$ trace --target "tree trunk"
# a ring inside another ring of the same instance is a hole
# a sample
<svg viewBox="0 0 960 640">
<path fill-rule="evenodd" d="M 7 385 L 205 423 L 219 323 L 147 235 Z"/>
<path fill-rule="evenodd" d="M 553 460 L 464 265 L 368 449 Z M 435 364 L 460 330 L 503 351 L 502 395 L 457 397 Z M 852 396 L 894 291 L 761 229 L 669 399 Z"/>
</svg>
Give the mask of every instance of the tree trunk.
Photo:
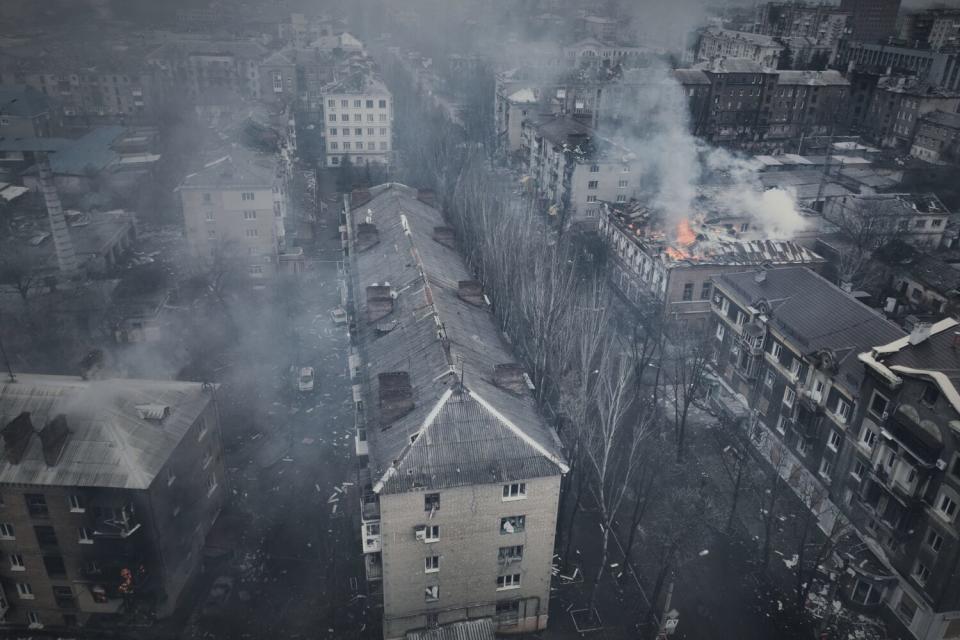
<svg viewBox="0 0 960 640">
<path fill-rule="evenodd" d="M 740 460 L 737 467 L 737 474 L 734 487 L 732 499 L 732 503 L 726 526 L 726 532 L 729 534 L 732 530 L 733 523 L 737 508 L 741 484 L 743 468 L 743 462 Z"/>
<path fill-rule="evenodd" d="M 686 431 L 686 426 L 689 408 L 691 402 L 688 398 L 686 390 L 685 391 L 682 409 L 679 420 L 677 442 L 677 462 L 679 463 L 683 461 L 683 457 Z"/>
<path fill-rule="evenodd" d="M 611 524 L 605 518 L 602 524 L 603 530 L 600 560 L 592 587 L 587 607 L 588 615 L 592 616 L 595 608 L 599 585 L 605 571 L 608 557 L 608 553 L 609 533 Z"/>
<path fill-rule="evenodd" d="M 578 474 L 577 487 L 575 497 L 567 527 L 565 550 L 562 557 L 562 561 L 566 567 L 570 559 L 570 552 L 572 544 L 573 532 L 576 516 L 580 507 L 581 503 L 582 490 L 583 486 L 582 474 Z"/>
</svg>

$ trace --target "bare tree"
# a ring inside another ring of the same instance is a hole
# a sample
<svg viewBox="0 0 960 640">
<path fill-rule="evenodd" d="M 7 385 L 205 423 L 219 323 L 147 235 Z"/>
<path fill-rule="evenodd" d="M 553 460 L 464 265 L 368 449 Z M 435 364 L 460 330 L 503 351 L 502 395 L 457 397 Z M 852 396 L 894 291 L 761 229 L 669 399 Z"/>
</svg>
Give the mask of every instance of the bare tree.
<svg viewBox="0 0 960 640">
<path fill-rule="evenodd" d="M 706 378 L 707 368 L 711 353 L 709 336 L 697 327 L 687 323 L 674 324 L 674 336 L 672 353 L 669 357 L 669 385 L 674 412 L 674 419 L 676 442 L 676 456 L 678 463 L 683 460 L 689 411 L 693 402 L 703 390 Z"/>
</svg>

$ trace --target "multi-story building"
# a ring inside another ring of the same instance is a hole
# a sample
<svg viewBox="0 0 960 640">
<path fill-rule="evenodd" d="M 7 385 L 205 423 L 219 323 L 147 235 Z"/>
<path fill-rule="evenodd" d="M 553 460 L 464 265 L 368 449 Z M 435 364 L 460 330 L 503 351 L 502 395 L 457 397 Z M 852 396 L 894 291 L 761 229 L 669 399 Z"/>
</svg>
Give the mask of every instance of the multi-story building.
<svg viewBox="0 0 960 640">
<path fill-rule="evenodd" d="M 4 448 L 0 469 L 0 490 L 3 496 L 0 532 L 2 604 L 5 622 L 24 628 L 71 627 L 84 624 L 94 615 L 119 614 L 132 604 L 152 605 L 159 616 L 171 614 L 200 563 L 204 540 L 219 513 L 224 497 L 222 447 L 215 387 L 190 382 L 108 379 L 16 374 L 16 382 L 0 382 L 0 427 Z"/>
<path fill-rule="evenodd" d="M 960 9 L 932 8 L 911 13 L 904 16 L 898 37 L 899 40 L 914 46 L 938 50 L 960 44 Z"/>
<path fill-rule="evenodd" d="M 772 98 L 776 87 L 777 71 L 747 60 L 730 59 L 699 66 L 710 80 L 712 101 L 710 119 L 706 129 L 707 137 L 715 143 L 732 143 L 754 141 L 763 137 L 769 125 Z"/>
<path fill-rule="evenodd" d="M 885 193 L 867 195 L 848 195 L 826 198 L 822 211 L 825 219 L 839 226 L 850 226 L 854 229 L 861 228 L 860 234 L 875 233 L 878 240 L 895 237 L 919 248 L 930 249 L 940 247 L 944 240 L 952 213 L 934 193 Z"/>
<path fill-rule="evenodd" d="M 957 389 L 960 360 L 958 356 L 958 322 L 952 318 L 935 323 L 917 325 L 909 336 L 881 343 L 859 357 L 866 369 L 858 410 L 861 425 L 850 449 L 849 472 L 838 479 L 850 519 L 874 548 L 882 549 L 881 563 L 892 581 L 879 584 L 865 577 L 852 587 L 851 594 L 872 594 L 873 600 L 887 606 L 918 640 L 932 640 L 956 636 L 960 617 L 960 587 L 955 563 L 960 550 L 956 523 L 960 492 L 960 455 L 953 426 L 960 417 Z"/>
<path fill-rule="evenodd" d="M 639 187 L 638 177 L 631 172 L 631 164 L 637 157 L 629 150 L 600 136 L 589 127 L 569 117 L 549 117 L 524 120 L 522 128 L 521 157 L 525 158 L 529 185 L 543 202 L 547 211 L 558 218 L 563 224 L 596 222 L 603 202 L 624 204 L 635 198 Z"/>
<path fill-rule="evenodd" d="M 686 96 L 688 105 L 690 131 L 693 135 L 703 137 L 708 134 L 711 115 L 711 94 L 712 90 L 710 77 L 701 70 L 697 69 L 676 69 L 672 71 L 674 78 Z"/>
<path fill-rule="evenodd" d="M 701 33 L 698 40 L 695 56 L 695 62 L 711 62 L 728 58 L 734 58 L 752 61 L 764 67 L 773 69 L 777 68 L 784 46 L 770 36 L 746 32 L 732 31 L 716 27 L 707 27 Z"/>
<path fill-rule="evenodd" d="M 927 48 L 914 48 L 905 46 L 870 43 L 844 38 L 838 44 L 833 66 L 841 70 L 857 69 L 877 72 L 883 75 L 898 74 L 917 77 L 931 86 L 950 91 L 960 90 L 960 50 L 954 49 L 934 50 Z"/>
<path fill-rule="evenodd" d="M 848 125 L 846 115 L 850 83 L 838 71 L 784 71 L 778 71 L 777 82 L 771 97 L 769 125 L 765 135 L 767 139 L 784 138 L 798 138 L 802 136 L 828 135 L 845 131 Z"/>
<path fill-rule="evenodd" d="M 334 35 L 336 25 L 329 18 L 308 16 L 298 13 L 290 14 L 290 21 L 278 23 L 278 33 L 280 40 L 296 48 L 305 48 L 318 39 Z"/>
<path fill-rule="evenodd" d="M 767 2 L 759 6 L 757 17 L 757 33 L 784 38 L 803 37 L 812 39 L 816 44 L 832 48 L 845 33 L 850 14 L 841 10 L 835 5 L 831 4 L 788 1 L 789 2 Z"/>
<path fill-rule="evenodd" d="M 960 104 L 960 90 L 949 90 L 938 88 L 912 78 L 896 77 L 880 78 L 873 94 L 867 116 L 863 123 L 864 135 L 879 145 L 909 151 L 913 142 L 920 119 L 926 114 L 935 111 L 956 112 Z"/>
<path fill-rule="evenodd" d="M 147 55 L 146 61 L 155 71 L 158 82 L 168 91 L 179 91 L 193 101 L 204 94 L 229 91 L 248 98 L 261 98 L 260 63 L 267 58 L 268 52 L 262 45 L 252 41 L 210 41 L 190 39 L 167 42 Z"/>
<path fill-rule="evenodd" d="M 917 129 L 911 148 L 910 155 L 931 162 L 955 162 L 960 161 L 960 114 L 937 110 L 921 116 L 918 122 Z"/>
<path fill-rule="evenodd" d="M 271 55 L 260 63 L 258 75 L 261 83 L 259 94 L 264 102 L 291 104 L 300 97 L 302 89 L 300 85 L 296 53 L 291 50 L 281 50 Z"/>
<path fill-rule="evenodd" d="M 426 630 L 447 625 L 474 624 L 502 632 L 526 633 L 544 629 L 548 619 L 553 548 L 561 475 L 568 470 L 555 432 L 537 412 L 529 391 L 532 385 L 495 326 L 486 297 L 457 252 L 453 232 L 439 212 L 419 199 L 415 190 L 397 183 L 374 187 L 361 199 L 353 198 L 347 211 L 351 332 L 356 338 L 348 363 L 354 387 L 358 454 L 367 456 L 365 474 L 369 474 L 361 506 L 362 544 L 372 593 L 382 598 L 384 639 L 437 637 Z"/>
<path fill-rule="evenodd" d="M 366 69 L 324 88 L 321 95 L 326 115 L 326 165 L 334 168 L 348 162 L 363 165 L 371 163 L 390 165 L 392 156 L 393 98 L 385 84 Z"/>
<path fill-rule="evenodd" d="M 285 253 L 285 221 L 287 214 L 287 189 L 284 174 L 276 160 L 233 149 L 230 154 L 207 164 L 198 172 L 187 175 L 178 188 L 184 218 L 187 241 L 193 257 L 201 264 L 240 263 L 254 279 L 273 275 L 286 268 L 285 259 L 292 258 Z"/>
<path fill-rule="evenodd" d="M 22 85 L 0 85 L 0 134 L 5 138 L 17 138 L 50 137 L 57 121 L 51 119 L 51 111 L 49 101 L 46 95 L 30 86 Z M 23 160 L 23 154 L 19 153 L 19 160 Z M 4 161 L 10 160 L 5 153 Z"/>
<path fill-rule="evenodd" d="M 881 42 L 896 34 L 897 28 L 897 21 L 900 5 L 900 0 L 841 0 L 839 10 L 850 13 L 849 26 L 852 39 L 870 43 Z"/>
<path fill-rule="evenodd" d="M 746 222 L 732 233 L 722 226 L 714 228 L 688 220 L 681 221 L 677 229 L 666 229 L 651 223 L 646 211 L 632 216 L 625 208 L 605 207 L 599 222 L 599 233 L 609 249 L 611 257 L 610 277 L 615 287 L 631 302 L 642 307 L 652 304 L 660 306 L 668 317 L 691 322 L 704 322 L 709 318 L 714 276 L 729 272 L 734 272 L 761 265 L 803 265 L 820 269 L 825 261 L 819 255 L 792 241 L 784 241 L 736 239 L 737 231 L 749 231 L 750 223 Z"/>
</svg>

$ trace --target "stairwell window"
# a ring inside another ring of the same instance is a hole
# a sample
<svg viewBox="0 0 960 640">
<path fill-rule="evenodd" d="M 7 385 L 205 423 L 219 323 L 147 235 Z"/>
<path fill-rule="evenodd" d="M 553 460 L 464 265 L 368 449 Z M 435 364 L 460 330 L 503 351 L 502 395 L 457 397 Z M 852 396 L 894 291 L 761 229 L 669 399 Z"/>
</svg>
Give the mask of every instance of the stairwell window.
<svg viewBox="0 0 960 640">
<path fill-rule="evenodd" d="M 78 544 L 94 544 L 93 531 L 88 528 L 84 527 L 77 528 L 78 536 Z"/>
<path fill-rule="evenodd" d="M 520 588 L 521 584 L 521 574 L 518 573 L 514 574 L 502 575 L 497 577 L 497 591 Z"/>
<path fill-rule="evenodd" d="M 70 512 L 75 513 L 84 513 L 85 509 L 83 505 L 79 496 L 75 495 L 68 496 L 68 500 Z"/>
<path fill-rule="evenodd" d="M 430 493 L 424 495 L 424 511 L 429 513 L 437 511 L 440 507 L 440 493 Z"/>
<path fill-rule="evenodd" d="M 502 500 L 506 501 L 511 500 L 526 499 L 526 484 L 521 482 L 522 483 L 512 483 L 503 485 L 502 494 Z"/>
</svg>

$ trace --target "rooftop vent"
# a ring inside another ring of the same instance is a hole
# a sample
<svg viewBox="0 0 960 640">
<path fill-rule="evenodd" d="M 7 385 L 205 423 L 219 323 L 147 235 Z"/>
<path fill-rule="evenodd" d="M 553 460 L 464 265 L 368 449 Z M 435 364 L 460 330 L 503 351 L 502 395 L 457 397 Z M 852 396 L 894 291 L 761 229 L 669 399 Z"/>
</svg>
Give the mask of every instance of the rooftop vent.
<svg viewBox="0 0 960 640">
<path fill-rule="evenodd" d="M 34 431 L 29 412 L 22 412 L 13 420 L 3 428 L 2 433 L 5 449 L 5 456 L 10 463 L 17 464 L 21 461 L 24 454 L 29 444 Z"/>
<path fill-rule="evenodd" d="M 494 370 L 494 383 L 499 387 L 505 390 L 515 393 L 524 393 L 527 387 L 523 369 L 519 364 L 514 363 L 496 364 Z"/>
<path fill-rule="evenodd" d="M 765 268 L 755 272 L 754 279 L 756 283 L 760 284 L 766 281 L 767 275 Z"/>
<path fill-rule="evenodd" d="M 382 285 L 374 284 L 366 288 L 367 316 L 368 322 L 374 323 L 387 316 L 393 311 L 396 297 L 389 285 Z"/>
<path fill-rule="evenodd" d="M 357 225 L 356 246 L 356 251 L 361 252 L 366 251 L 379 243 L 379 233 L 375 224 L 367 222 L 362 222 Z"/>
<path fill-rule="evenodd" d="M 40 431 L 39 435 L 41 440 L 44 459 L 47 465 L 51 467 L 56 466 L 62 456 L 66 446 L 70 432 L 68 428 L 66 415 L 59 414 Z"/>
<path fill-rule="evenodd" d="M 382 372 L 378 377 L 380 418 L 381 428 L 386 429 L 395 421 L 413 410 L 414 406 L 412 388 L 409 372 Z"/>
<path fill-rule="evenodd" d="M 462 281 L 458 281 L 458 297 L 462 300 L 474 306 L 484 306 L 486 301 L 483 294 L 481 282 L 474 280 L 466 280 Z"/>
<path fill-rule="evenodd" d="M 433 240 L 444 246 L 445 246 L 451 249 L 456 249 L 454 231 L 452 227 L 446 226 L 436 226 L 433 231 Z"/>
<path fill-rule="evenodd" d="M 162 421 L 170 415 L 170 407 L 167 405 L 153 403 L 149 404 L 136 405 L 135 408 L 140 419 L 152 421 Z"/>
</svg>

